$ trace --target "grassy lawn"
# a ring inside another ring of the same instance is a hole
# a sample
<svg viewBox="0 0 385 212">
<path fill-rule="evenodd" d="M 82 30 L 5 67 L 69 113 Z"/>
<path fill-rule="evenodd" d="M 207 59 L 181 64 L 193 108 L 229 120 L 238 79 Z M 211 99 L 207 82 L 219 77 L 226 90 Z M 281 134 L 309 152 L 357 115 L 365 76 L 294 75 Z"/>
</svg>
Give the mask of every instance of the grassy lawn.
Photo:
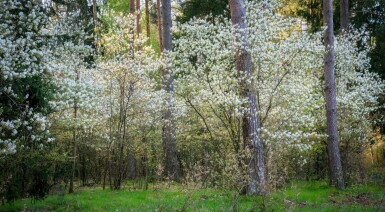
<svg viewBox="0 0 385 212">
<path fill-rule="evenodd" d="M 99 187 L 93 188 L 83 188 L 72 194 L 62 195 L 51 195 L 41 201 L 33 202 L 29 199 L 20 200 L 12 204 L 6 204 L 0 207 L 0 211 L 293 211 L 385 211 L 385 187 L 377 186 L 352 186 L 343 191 L 339 191 L 333 188 L 328 187 L 326 183 L 322 182 L 299 182 L 288 184 L 286 188 L 281 190 L 275 191 L 264 197 L 240 196 L 235 192 L 211 189 L 187 189 L 180 185 L 162 186 L 158 189 L 136 190 L 123 189 L 119 191 L 103 190 Z"/>
</svg>

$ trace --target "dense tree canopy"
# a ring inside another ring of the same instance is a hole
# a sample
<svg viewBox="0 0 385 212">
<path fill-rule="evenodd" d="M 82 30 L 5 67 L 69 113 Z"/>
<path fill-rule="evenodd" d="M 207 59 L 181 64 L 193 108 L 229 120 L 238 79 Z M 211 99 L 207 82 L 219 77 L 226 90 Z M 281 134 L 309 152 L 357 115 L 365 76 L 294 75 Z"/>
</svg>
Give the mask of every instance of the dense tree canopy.
<svg viewBox="0 0 385 212">
<path fill-rule="evenodd" d="M 179 21 L 183 23 L 188 21 L 192 18 L 194 17 L 199 18 L 205 18 L 221 16 L 225 14 L 229 16 L 228 4 L 228 0 L 189 0 L 185 1 L 181 4 L 182 12 L 181 16 L 177 18 Z"/>
</svg>

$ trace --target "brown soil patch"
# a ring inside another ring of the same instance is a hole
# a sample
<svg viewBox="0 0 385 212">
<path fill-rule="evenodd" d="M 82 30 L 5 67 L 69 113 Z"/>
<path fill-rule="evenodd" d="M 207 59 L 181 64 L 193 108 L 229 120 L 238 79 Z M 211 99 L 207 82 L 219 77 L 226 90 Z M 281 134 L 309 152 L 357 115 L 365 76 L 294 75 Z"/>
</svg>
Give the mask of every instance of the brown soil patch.
<svg viewBox="0 0 385 212">
<path fill-rule="evenodd" d="M 333 198 L 337 195 L 331 195 L 331 199 L 329 201 L 334 204 L 338 204 L 342 205 L 349 204 L 354 204 L 354 203 L 367 206 L 385 206 L 385 199 L 381 200 L 373 200 L 373 198 L 372 194 L 368 193 L 360 193 L 356 195 L 346 194 L 344 196 L 345 198 L 341 200 L 337 200 Z"/>
</svg>

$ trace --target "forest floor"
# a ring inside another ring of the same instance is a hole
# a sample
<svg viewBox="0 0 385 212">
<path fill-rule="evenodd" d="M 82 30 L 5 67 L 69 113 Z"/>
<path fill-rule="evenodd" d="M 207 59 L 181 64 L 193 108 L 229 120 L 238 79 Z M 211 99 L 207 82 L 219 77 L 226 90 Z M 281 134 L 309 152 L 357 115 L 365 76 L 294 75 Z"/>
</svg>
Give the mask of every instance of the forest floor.
<svg viewBox="0 0 385 212">
<path fill-rule="evenodd" d="M 385 185 L 363 185 L 351 186 L 344 190 L 340 191 L 327 185 L 327 183 L 317 181 L 305 182 L 301 182 L 289 183 L 285 188 L 275 191 L 264 197 L 258 196 L 246 196 L 238 195 L 236 192 L 212 189 L 196 189 L 176 184 L 168 185 L 150 185 L 149 190 L 137 189 L 133 190 L 132 185 L 128 185 L 123 189 L 118 191 L 104 190 L 99 187 L 85 187 L 79 188 L 75 193 L 50 195 L 43 200 L 35 201 L 27 199 L 17 201 L 12 204 L 7 203 L 4 205 L 0 206 L 0 211 L 385 211 Z"/>
</svg>

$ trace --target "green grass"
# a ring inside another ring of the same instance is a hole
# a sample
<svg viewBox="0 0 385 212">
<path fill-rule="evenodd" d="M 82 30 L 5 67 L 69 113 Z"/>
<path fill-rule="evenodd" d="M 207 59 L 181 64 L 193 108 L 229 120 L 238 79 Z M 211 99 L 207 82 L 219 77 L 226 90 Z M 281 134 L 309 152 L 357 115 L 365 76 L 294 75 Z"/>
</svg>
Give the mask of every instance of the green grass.
<svg viewBox="0 0 385 212">
<path fill-rule="evenodd" d="M 151 186 L 149 190 L 135 190 L 123 189 L 118 191 L 104 190 L 100 188 L 82 188 L 72 194 L 68 194 L 63 196 L 57 195 L 51 195 L 41 201 L 33 202 L 29 199 L 19 200 L 12 204 L 6 204 L 0 207 L 0 211 L 110 211 L 222 211 L 325 211 L 385 211 L 385 188 L 380 186 L 353 186 L 342 191 L 329 187 L 325 182 L 297 182 L 289 184 L 283 189 L 275 191 L 264 197 L 258 196 L 239 196 L 236 192 L 211 189 L 188 189 L 180 185 L 162 186 L 158 189 L 155 189 Z"/>
</svg>

